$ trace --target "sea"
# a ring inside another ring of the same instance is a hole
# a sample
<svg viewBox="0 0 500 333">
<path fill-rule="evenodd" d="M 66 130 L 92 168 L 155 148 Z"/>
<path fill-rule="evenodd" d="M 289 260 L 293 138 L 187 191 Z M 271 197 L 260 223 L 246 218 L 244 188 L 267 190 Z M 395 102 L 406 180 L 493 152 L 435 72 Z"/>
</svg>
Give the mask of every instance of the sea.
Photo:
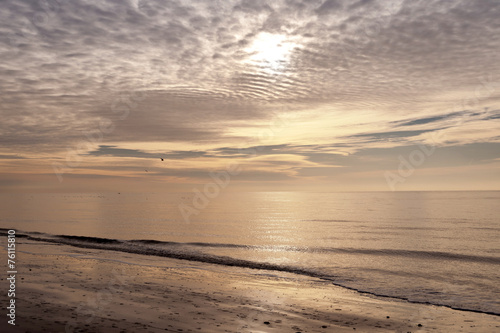
<svg viewBox="0 0 500 333">
<path fill-rule="evenodd" d="M 448 192 L 423 192 L 228 192 L 201 198 L 199 193 L 72 193 L 0 194 L 0 228 L 16 230 L 17 235 L 36 242 L 65 244 L 77 247 L 123 252 L 157 258 L 173 258 L 209 266 L 213 269 L 226 270 L 243 266 L 249 273 L 266 271 L 270 276 L 283 272 L 305 276 L 370 295 L 444 306 L 454 309 L 500 315 L 500 191 Z"/>
</svg>

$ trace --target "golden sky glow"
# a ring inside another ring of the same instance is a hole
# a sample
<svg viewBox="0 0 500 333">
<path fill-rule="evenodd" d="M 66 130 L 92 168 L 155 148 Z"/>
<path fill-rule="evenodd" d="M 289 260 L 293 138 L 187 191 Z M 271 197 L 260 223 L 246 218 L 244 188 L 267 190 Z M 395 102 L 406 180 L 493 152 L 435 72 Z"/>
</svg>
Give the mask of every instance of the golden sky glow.
<svg viewBox="0 0 500 333">
<path fill-rule="evenodd" d="M 426 3 L 403 1 L 215 1 L 168 1 L 98 2 L 80 0 L 46 6 L 34 1 L 6 1 L 0 16 L 2 62 L 0 84 L 2 91 L 0 138 L 0 190 L 5 191 L 187 191 L 211 181 L 210 173 L 225 170 L 230 162 L 242 168 L 226 190 L 441 190 L 498 189 L 500 185 L 500 84 L 498 28 L 500 5 L 495 1 L 431 1 Z"/>
</svg>

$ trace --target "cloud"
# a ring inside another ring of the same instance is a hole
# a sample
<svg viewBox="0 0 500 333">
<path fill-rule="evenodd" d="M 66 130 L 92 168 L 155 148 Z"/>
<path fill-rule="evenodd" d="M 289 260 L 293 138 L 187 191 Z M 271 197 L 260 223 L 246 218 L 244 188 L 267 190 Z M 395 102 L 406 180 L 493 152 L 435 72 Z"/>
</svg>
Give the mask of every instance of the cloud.
<svg viewBox="0 0 500 333">
<path fill-rule="evenodd" d="M 0 154 L 0 159 L 25 159 L 25 157 L 17 155 L 6 155 Z"/>
<path fill-rule="evenodd" d="M 104 145 L 100 145 L 97 150 L 91 151 L 86 155 L 95 156 L 122 157 L 142 158 L 155 159 L 183 159 L 201 157 L 205 157 L 209 155 L 206 152 L 198 151 L 174 151 L 163 153 L 154 153 L 146 152 L 141 150 L 133 149 L 118 148 L 115 146 Z"/>
<path fill-rule="evenodd" d="M 256 170 L 244 170 L 236 176 L 232 177 L 232 181 L 238 182 L 251 181 L 255 182 L 266 181 L 284 181 L 294 179 L 286 173 L 276 171 Z M 198 181 L 213 182 L 213 179 L 209 177 L 209 172 L 204 169 L 199 169 L 193 168 L 191 169 L 186 169 L 182 170 L 176 169 L 167 169 L 159 170 L 155 171 L 155 175 L 160 176 L 167 176 L 179 178 L 194 179 Z"/>
<path fill-rule="evenodd" d="M 417 136 L 428 132 L 434 131 L 434 129 L 430 129 L 428 130 L 424 130 L 402 131 L 393 131 L 373 133 L 366 133 L 356 134 L 349 137 L 354 138 L 365 138 L 378 141 L 381 140 L 385 139 L 398 138 L 404 138 Z"/>
<path fill-rule="evenodd" d="M 464 112 L 453 112 L 443 115 L 436 116 L 417 119 L 416 119 L 409 121 L 398 121 L 394 123 L 396 123 L 398 127 L 403 126 L 411 126 L 427 124 L 436 122 L 465 114 Z"/>
<path fill-rule="evenodd" d="M 427 117 L 420 118 L 411 120 L 403 120 L 391 122 L 397 127 L 413 126 L 424 125 L 444 121 L 455 121 L 461 122 L 461 120 L 465 120 L 472 121 L 470 120 L 490 119 L 490 117 L 484 118 L 483 116 L 486 114 L 490 114 L 492 113 L 487 111 L 481 112 L 475 112 L 464 110 L 465 111 L 460 111 L 443 114 L 435 116 Z"/>
<path fill-rule="evenodd" d="M 119 148 L 115 146 L 102 145 L 96 150 L 89 153 L 90 156 L 105 157 L 126 157 L 157 160 L 161 158 L 168 160 L 208 159 L 221 158 L 239 158 L 238 162 L 252 168 L 257 165 L 276 164 L 287 167 L 291 166 L 302 167 L 303 163 L 299 162 L 304 159 L 315 164 L 306 166 L 309 168 L 314 166 L 323 168 L 338 167 L 349 167 L 375 169 L 386 168 L 399 162 L 398 156 L 409 156 L 414 150 L 422 150 L 422 146 L 431 153 L 429 159 L 432 165 L 439 166 L 462 165 L 464 161 L 478 163 L 489 163 L 500 157 L 500 142 L 483 142 L 463 145 L 432 146 L 428 145 L 402 145 L 398 147 L 376 148 L 369 148 L 361 149 L 352 154 L 347 154 L 331 151 L 331 147 L 318 145 L 306 147 L 302 146 L 284 145 L 256 146 L 243 148 L 222 147 L 205 151 L 195 150 L 180 151 L 150 152 L 134 149 Z"/>
<path fill-rule="evenodd" d="M 246 158 L 292 154 L 323 167 L 355 165 L 354 156 L 369 158 L 361 153 L 373 148 L 399 149 L 425 140 L 431 132 L 448 133 L 450 142 L 466 145 L 498 141 L 498 111 L 500 99 L 500 69 L 496 65 L 500 48 L 498 19 L 500 7 L 497 1 L 409 1 L 345 0 L 217 1 L 146 0 L 132 1 L 8 1 L 3 2 L 0 17 L 0 53 L 4 60 L 0 68 L 0 130 L 1 156 L 43 156 L 50 160 L 64 159 L 67 152 L 88 141 L 89 132 L 98 139 L 87 153 L 95 157 L 115 157 L 158 158 L 149 150 L 122 148 L 129 144 L 166 143 L 166 157 L 173 160 Z M 269 123 L 277 115 L 289 115 L 304 123 L 273 131 L 273 141 L 253 143 L 261 130 L 271 130 Z M 267 52 L 272 48 L 288 50 L 281 59 L 268 59 Z M 273 36 L 276 45 L 266 43 L 261 36 Z M 103 123 L 112 125 L 112 130 L 102 132 Z"/>
<path fill-rule="evenodd" d="M 146 152 L 140 150 L 132 149 L 117 148 L 116 146 L 100 145 L 98 149 L 90 152 L 89 151 L 88 155 L 97 156 L 104 156 L 123 157 L 146 158 L 159 158 L 158 154 L 154 154 Z"/>
<path fill-rule="evenodd" d="M 319 15 L 322 15 L 327 14 L 332 11 L 337 11 L 341 9 L 342 9 L 342 4 L 337 0 L 326 0 L 323 4 L 316 9 L 316 13 Z"/>
<path fill-rule="evenodd" d="M 500 110 L 495 110 L 488 112 L 489 116 L 487 116 L 487 117 L 483 119 L 485 120 L 489 120 L 500 119 Z"/>
<path fill-rule="evenodd" d="M 228 156 L 249 157 L 261 155 L 285 154 L 291 151 L 288 149 L 289 145 L 285 144 L 280 145 L 267 145 L 244 147 L 240 148 L 224 147 L 213 150 L 221 155 L 219 156 Z"/>
</svg>

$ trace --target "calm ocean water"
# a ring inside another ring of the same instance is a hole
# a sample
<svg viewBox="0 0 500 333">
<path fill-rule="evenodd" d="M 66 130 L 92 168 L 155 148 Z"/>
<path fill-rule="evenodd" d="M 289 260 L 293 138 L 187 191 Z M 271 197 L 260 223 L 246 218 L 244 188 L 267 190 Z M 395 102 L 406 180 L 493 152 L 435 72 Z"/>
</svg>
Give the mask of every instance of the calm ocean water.
<svg viewBox="0 0 500 333">
<path fill-rule="evenodd" d="M 144 194 L 36 194 L 26 195 L 0 194 L 0 228 L 15 228 L 33 237 L 56 242 L 203 262 L 218 267 L 237 266 L 289 272 L 317 277 L 331 281 L 335 284 L 374 294 L 500 315 L 500 192 L 393 192 L 325 193 L 274 192 L 258 193 L 224 193 L 214 199 L 187 223 L 180 214 L 179 204 L 192 205 L 194 193 Z M 97 237 L 106 239 L 62 237 L 56 235 Z"/>
</svg>

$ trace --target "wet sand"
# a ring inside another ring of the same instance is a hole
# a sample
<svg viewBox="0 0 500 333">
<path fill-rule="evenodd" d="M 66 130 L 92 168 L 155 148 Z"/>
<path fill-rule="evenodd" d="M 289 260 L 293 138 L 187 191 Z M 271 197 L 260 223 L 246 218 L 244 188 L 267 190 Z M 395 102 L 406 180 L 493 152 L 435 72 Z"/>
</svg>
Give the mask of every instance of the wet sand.
<svg viewBox="0 0 500 333">
<path fill-rule="evenodd" d="M 476 313 L 452 310 L 444 307 L 417 304 L 385 298 L 377 298 L 341 288 L 315 278 L 298 277 L 292 274 L 227 267 L 163 258 L 154 258 L 117 252 L 85 249 L 20 240 L 18 256 L 18 271 L 16 285 L 16 326 L 8 325 L 5 306 L 0 324 L 0 332 L 293 332 L 491 332 L 500 331 L 500 317 Z M 4 306 L 8 302 L 6 274 L 2 274 L 0 300 Z M 6 259 L 6 251 L 2 248 L 0 255 Z"/>
</svg>

